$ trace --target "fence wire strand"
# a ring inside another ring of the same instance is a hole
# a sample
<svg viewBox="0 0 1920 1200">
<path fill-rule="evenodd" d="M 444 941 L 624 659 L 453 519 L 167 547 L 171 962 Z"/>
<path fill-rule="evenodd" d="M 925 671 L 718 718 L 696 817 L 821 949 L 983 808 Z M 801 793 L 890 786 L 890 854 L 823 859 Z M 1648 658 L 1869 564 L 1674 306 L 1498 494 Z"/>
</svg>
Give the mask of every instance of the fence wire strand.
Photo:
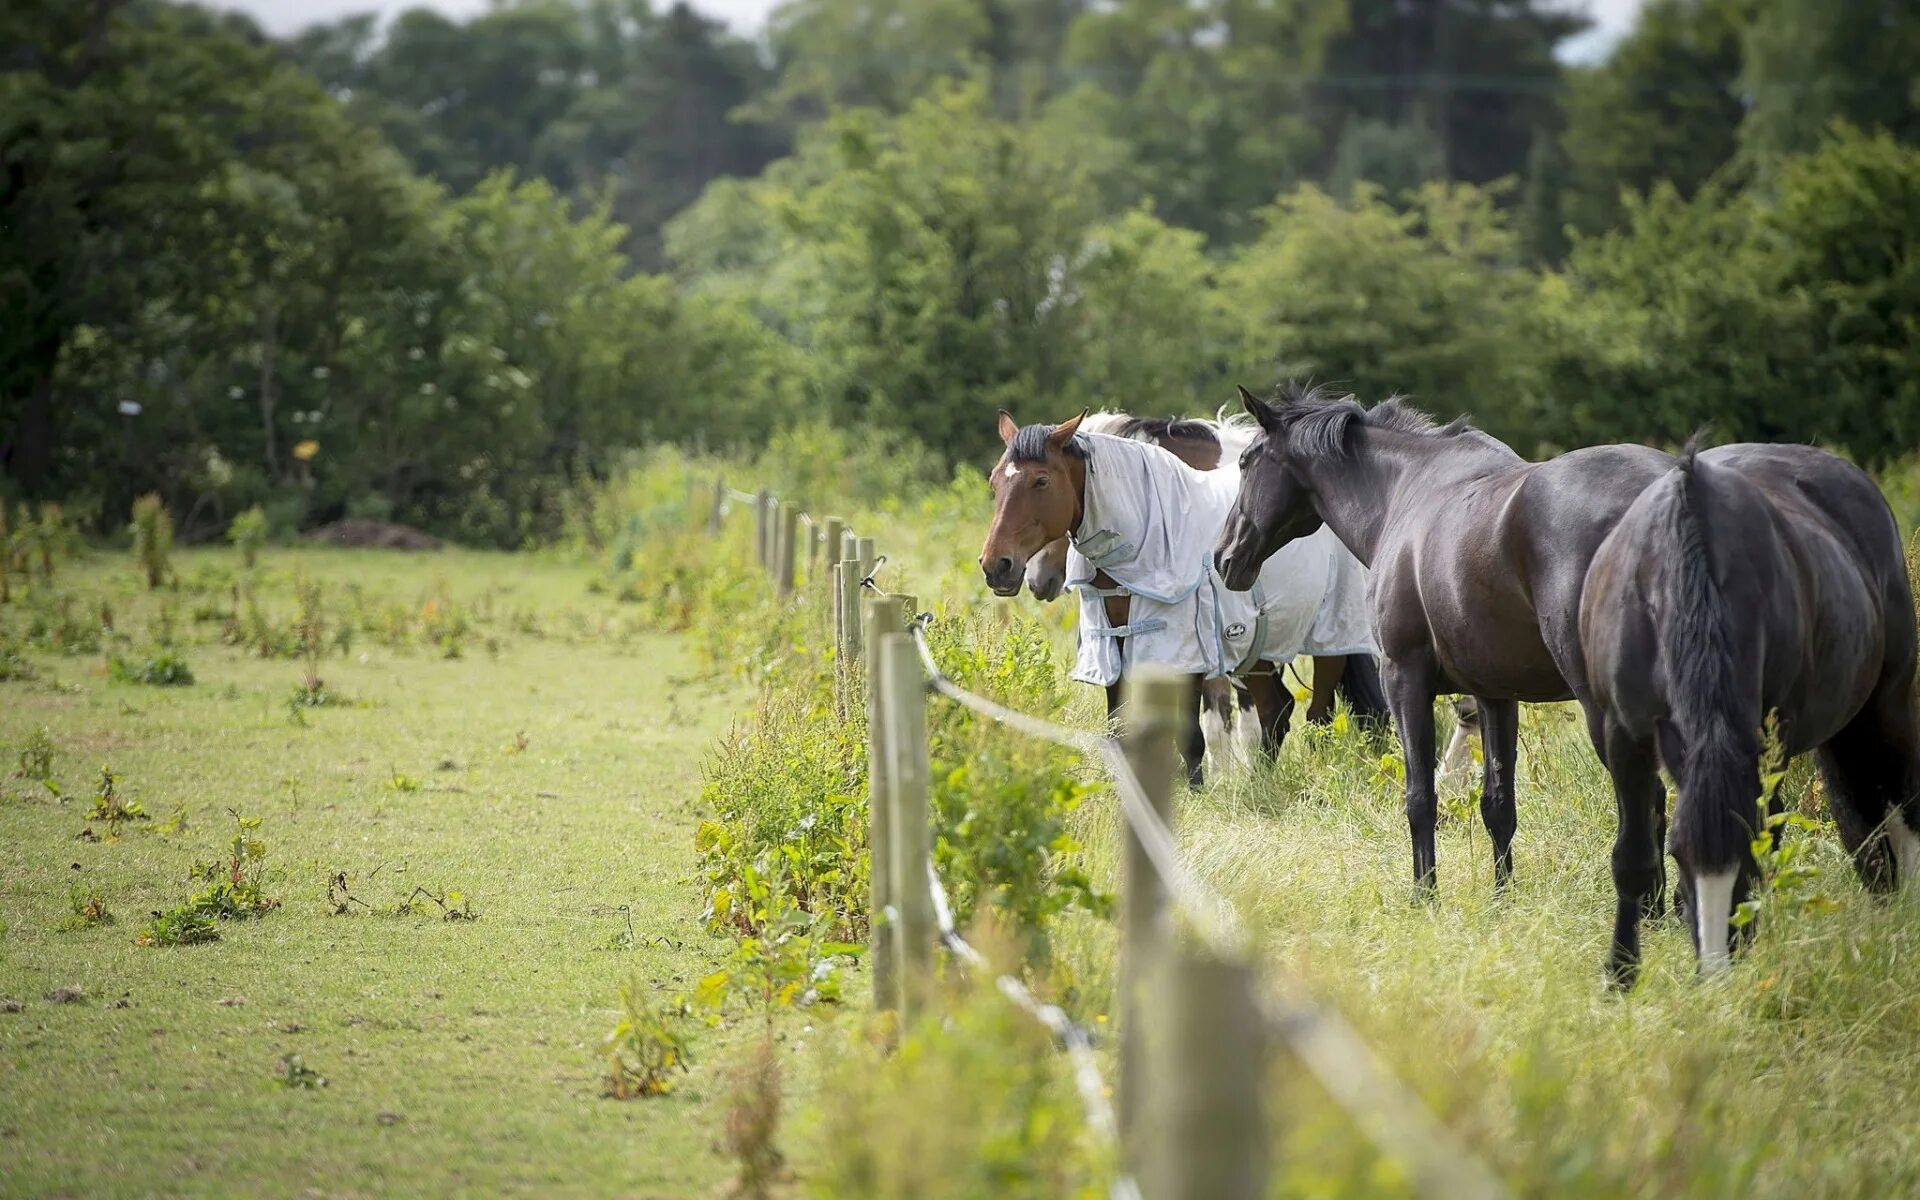
<svg viewBox="0 0 1920 1200">
<path fill-rule="evenodd" d="M 1088 1126 L 1103 1144 L 1118 1151 L 1117 1123 L 1095 1055 L 1091 1035 L 1056 1005 L 1042 1002 L 1015 976 L 999 972 L 994 975 L 995 987 L 1008 1001 L 1048 1030 L 1067 1055 Z M 950 953 L 974 971 L 990 972 L 990 963 L 956 930 L 948 897 L 931 859 L 925 863 L 940 940 Z M 1117 1174 L 1109 1190 L 1111 1200 L 1140 1200 L 1139 1188 L 1131 1176 L 1122 1171 Z"/>
<path fill-rule="evenodd" d="M 1388 1068 L 1339 1012 L 1316 1005 L 1300 1003 L 1269 1011 L 1268 1021 L 1334 1101 L 1385 1156 L 1407 1163 L 1422 1194 L 1454 1200 L 1503 1200 L 1507 1191 L 1486 1167 L 1450 1133 Z M 914 620 L 910 630 L 933 690 L 1011 729 L 1098 757 L 1115 784 L 1123 816 L 1178 904 L 1187 910 L 1212 950 L 1230 950 L 1245 940 L 1245 928 L 1225 897 L 1198 879 L 1187 866 L 1166 823 L 1156 813 L 1116 738 L 1072 730 L 1005 706 L 960 687 L 940 670 L 925 639 L 926 613 Z M 935 877 L 933 887 L 945 937 L 944 895 Z"/>
</svg>

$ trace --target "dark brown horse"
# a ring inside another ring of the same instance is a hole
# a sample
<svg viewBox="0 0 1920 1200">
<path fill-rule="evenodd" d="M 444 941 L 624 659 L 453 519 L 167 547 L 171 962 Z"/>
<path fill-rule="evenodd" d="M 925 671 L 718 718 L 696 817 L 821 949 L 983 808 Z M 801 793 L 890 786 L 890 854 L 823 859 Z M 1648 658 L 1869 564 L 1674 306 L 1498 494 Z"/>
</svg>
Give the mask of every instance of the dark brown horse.
<svg viewBox="0 0 1920 1200">
<path fill-rule="evenodd" d="M 1605 447 L 1580 450 L 1537 465 L 1461 421 L 1442 427 L 1395 399 L 1365 410 L 1350 397 L 1289 385 L 1269 404 L 1240 389 L 1243 402 L 1264 433 L 1243 456 L 1240 492 L 1217 543 L 1216 570 L 1231 589 L 1248 587 L 1262 562 L 1283 546 L 1327 525 L 1371 572 L 1371 602 L 1382 653 L 1386 691 L 1407 767 L 1405 790 L 1416 885 L 1426 895 L 1436 887 L 1435 696 L 1463 692 L 1476 698 L 1485 763 L 1480 813 L 1493 841 L 1496 885 L 1511 879 L 1519 703 L 1587 697 L 1578 630 L 1579 597 L 1592 556 L 1637 495 L 1672 466 L 1668 456 L 1646 447 Z"/>
<path fill-rule="evenodd" d="M 1087 483 L 1087 454 L 1074 442 L 1086 413 L 1055 426 L 1021 427 L 1004 411 L 1000 416 L 1000 432 L 1007 449 L 991 473 L 996 507 L 980 559 L 983 574 L 994 593 L 1008 597 L 1020 591 L 1030 559 L 1052 542 L 1065 538 L 1080 526 Z M 1272 664 L 1263 664 L 1238 676 L 1250 694 L 1259 717 L 1262 746 L 1269 754 L 1277 753 L 1294 710 L 1295 700 Z M 1200 722 L 1199 693 L 1202 677 L 1196 674 L 1182 750 L 1192 785 L 1201 782 L 1204 739 Z M 1107 617 L 1115 628 L 1127 626 L 1133 600 L 1104 571 L 1094 577 L 1094 585 L 1118 593 L 1107 597 Z M 1120 689 L 1117 684 L 1107 689 L 1109 714 L 1118 708 Z M 1362 716 L 1375 716 L 1355 703 Z"/>
<path fill-rule="evenodd" d="M 1864 473 L 1830 454 L 1805 446 L 1734 445 L 1697 455 L 1692 447 L 1632 504 L 1595 554 L 1580 601 L 1581 636 L 1590 693 L 1586 706 L 1592 738 L 1613 778 L 1624 834 L 1615 851 L 1615 877 L 1623 881 L 1608 968 L 1611 979 L 1629 985 L 1640 961 L 1635 914 L 1657 879 L 1661 850 L 1654 837 L 1666 799 L 1655 768 L 1662 763 L 1678 785 L 1671 846 L 1703 976 L 1729 963 L 1732 912 L 1746 898 L 1757 870 L 1751 847 L 1760 825 L 1762 728 L 1767 712 L 1777 713 L 1780 748 L 1788 757 L 1815 748 L 1833 817 L 1865 885 L 1879 891 L 1920 874 L 1920 731 L 1913 692 L 1916 656 L 1915 613 L 1898 528 L 1880 491 Z"/>
</svg>

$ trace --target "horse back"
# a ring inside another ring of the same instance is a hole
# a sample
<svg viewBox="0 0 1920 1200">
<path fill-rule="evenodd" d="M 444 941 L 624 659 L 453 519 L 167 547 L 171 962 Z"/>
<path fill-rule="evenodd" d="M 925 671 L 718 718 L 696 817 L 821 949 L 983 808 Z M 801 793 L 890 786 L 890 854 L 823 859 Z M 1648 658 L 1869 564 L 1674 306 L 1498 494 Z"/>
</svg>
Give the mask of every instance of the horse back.
<svg viewBox="0 0 1920 1200">
<path fill-rule="evenodd" d="M 1823 742 L 1853 717 L 1889 672 L 1910 680 L 1914 653 L 1914 615 L 1898 533 L 1884 499 L 1863 472 L 1832 455 L 1804 446 L 1734 445 L 1702 453 L 1696 471 L 1704 551 L 1735 631 L 1731 668 L 1758 705 L 1749 716 L 1756 726 L 1767 710 L 1778 710 L 1789 753 Z M 1632 728 L 1643 732 L 1675 702 L 1666 665 L 1675 648 L 1662 646 L 1654 624 L 1663 580 L 1678 552 L 1664 505 L 1666 489 L 1649 487 L 1626 513 L 1595 554 L 1580 602 L 1583 653 L 1595 696 Z"/>
<path fill-rule="evenodd" d="M 1375 583 L 1383 641 L 1398 622 L 1402 639 L 1414 636 L 1428 641 L 1446 682 L 1473 694 L 1533 701 L 1557 700 L 1580 694 L 1584 684 L 1578 617 L 1581 590 L 1593 554 L 1640 492 L 1672 464 L 1667 456 L 1642 447 L 1617 446 L 1574 451 L 1543 463 L 1518 465 L 1462 479 L 1436 481 L 1411 505 L 1381 558 L 1393 577 Z M 1406 629 L 1411 613 L 1419 629 Z"/>
</svg>

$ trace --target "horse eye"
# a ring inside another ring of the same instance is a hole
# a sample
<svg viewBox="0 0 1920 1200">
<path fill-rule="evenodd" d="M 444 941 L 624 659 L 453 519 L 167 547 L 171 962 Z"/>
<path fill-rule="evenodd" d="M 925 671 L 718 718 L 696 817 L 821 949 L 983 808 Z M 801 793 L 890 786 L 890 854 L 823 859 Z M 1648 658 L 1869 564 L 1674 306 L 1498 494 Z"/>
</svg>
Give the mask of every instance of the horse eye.
<svg viewBox="0 0 1920 1200">
<path fill-rule="evenodd" d="M 1046 475 L 1035 477 L 1034 484 L 1035 489 L 1045 489 L 1048 485 L 1049 479 Z"/>
</svg>

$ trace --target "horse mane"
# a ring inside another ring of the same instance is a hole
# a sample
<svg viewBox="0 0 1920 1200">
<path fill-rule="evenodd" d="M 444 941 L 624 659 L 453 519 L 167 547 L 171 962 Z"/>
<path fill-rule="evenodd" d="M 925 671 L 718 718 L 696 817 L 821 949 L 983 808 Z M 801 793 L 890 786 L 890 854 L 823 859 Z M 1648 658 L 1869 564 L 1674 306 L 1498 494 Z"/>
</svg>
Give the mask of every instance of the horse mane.
<svg viewBox="0 0 1920 1200">
<path fill-rule="evenodd" d="M 1270 403 L 1291 444 L 1307 455 L 1335 458 L 1348 454 L 1350 431 L 1356 423 L 1364 427 L 1435 437 L 1450 437 L 1476 430 L 1464 416 L 1441 426 L 1397 393 L 1367 409 L 1351 394 L 1331 392 L 1325 385 L 1310 385 L 1288 380 L 1277 388 Z"/>
<path fill-rule="evenodd" d="M 1008 444 L 1007 455 L 1009 463 L 1043 463 L 1047 461 L 1049 448 L 1048 438 L 1056 426 L 1042 424 L 1036 424 L 1021 428 Z M 1074 458 L 1085 459 L 1090 455 L 1087 449 L 1077 436 L 1062 447 L 1063 453 Z"/>
</svg>

